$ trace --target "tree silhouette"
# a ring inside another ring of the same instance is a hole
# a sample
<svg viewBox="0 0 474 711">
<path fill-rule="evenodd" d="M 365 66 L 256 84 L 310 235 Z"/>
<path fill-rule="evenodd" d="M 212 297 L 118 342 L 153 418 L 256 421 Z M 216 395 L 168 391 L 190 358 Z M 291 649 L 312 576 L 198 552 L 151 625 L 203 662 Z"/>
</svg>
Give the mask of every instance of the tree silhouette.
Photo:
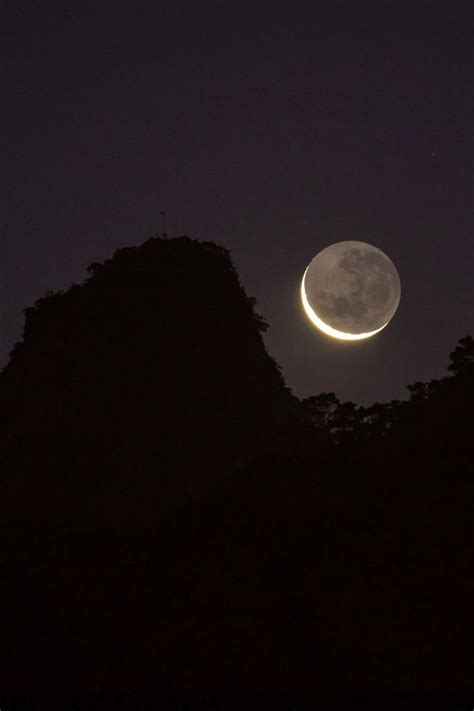
<svg viewBox="0 0 474 711">
<path fill-rule="evenodd" d="M 333 421 L 335 413 L 340 404 L 334 392 L 326 393 L 323 392 L 317 395 L 311 396 L 302 400 L 302 404 L 304 409 L 307 420 L 318 430 L 328 436 L 330 435 L 333 427 Z"/>
<path fill-rule="evenodd" d="M 450 363 L 447 369 L 455 375 L 472 378 L 474 373 L 474 340 L 471 336 L 467 336 L 458 340 L 458 344 L 452 353 L 450 353 Z"/>
</svg>

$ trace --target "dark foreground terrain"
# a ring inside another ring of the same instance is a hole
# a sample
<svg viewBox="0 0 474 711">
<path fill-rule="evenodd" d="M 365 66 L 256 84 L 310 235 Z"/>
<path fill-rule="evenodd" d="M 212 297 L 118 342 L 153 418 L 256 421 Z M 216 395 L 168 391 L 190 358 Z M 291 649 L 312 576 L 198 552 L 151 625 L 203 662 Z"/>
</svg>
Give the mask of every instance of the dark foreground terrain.
<svg viewBox="0 0 474 711">
<path fill-rule="evenodd" d="M 92 264 L 88 281 L 63 293 L 48 295 L 26 310 L 24 336 L 0 377 L 0 686 L 2 711 L 18 708 L 69 707 L 82 703 L 88 708 L 234 707 L 330 708 L 348 702 L 355 708 L 469 708 L 474 697 L 473 642 L 473 454 L 474 341 L 463 337 L 450 356 L 447 378 L 409 386 L 409 399 L 361 409 L 326 392 L 299 402 L 286 387 L 277 364 L 266 354 L 261 335 L 266 326 L 243 290 L 227 252 L 214 244 L 182 238 L 170 240 L 154 238 L 135 248 L 121 249 L 103 265 Z"/>
</svg>

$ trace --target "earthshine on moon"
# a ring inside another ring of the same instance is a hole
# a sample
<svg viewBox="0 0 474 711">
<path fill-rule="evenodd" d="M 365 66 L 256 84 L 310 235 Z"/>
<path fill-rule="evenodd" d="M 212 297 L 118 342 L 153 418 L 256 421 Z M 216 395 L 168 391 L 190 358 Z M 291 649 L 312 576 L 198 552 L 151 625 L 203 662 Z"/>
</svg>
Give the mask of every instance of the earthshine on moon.
<svg viewBox="0 0 474 711">
<path fill-rule="evenodd" d="M 360 340 L 375 335 L 387 325 L 397 310 L 400 301 L 401 287 L 398 273 L 393 263 L 381 250 L 367 243 L 356 241 L 346 241 L 334 244 L 324 249 L 316 255 L 305 270 L 301 284 L 301 298 L 306 313 L 314 325 L 328 335 L 344 340 Z"/>
</svg>

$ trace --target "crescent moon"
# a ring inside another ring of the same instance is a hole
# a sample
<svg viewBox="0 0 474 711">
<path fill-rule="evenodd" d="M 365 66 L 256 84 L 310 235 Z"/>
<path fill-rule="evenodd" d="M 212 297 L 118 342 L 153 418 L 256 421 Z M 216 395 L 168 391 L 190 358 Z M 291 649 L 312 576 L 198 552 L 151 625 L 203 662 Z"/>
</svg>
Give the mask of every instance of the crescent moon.
<svg viewBox="0 0 474 711">
<path fill-rule="evenodd" d="M 303 305 L 307 315 L 314 324 L 323 332 L 328 335 L 339 339 L 352 341 L 365 339 L 374 335 L 387 326 L 388 322 L 376 330 L 369 332 L 356 334 L 352 333 L 346 333 L 335 329 L 323 322 L 310 305 L 305 292 L 305 279 L 308 268 L 307 268 L 304 273 L 301 285 L 301 296 Z"/>
</svg>

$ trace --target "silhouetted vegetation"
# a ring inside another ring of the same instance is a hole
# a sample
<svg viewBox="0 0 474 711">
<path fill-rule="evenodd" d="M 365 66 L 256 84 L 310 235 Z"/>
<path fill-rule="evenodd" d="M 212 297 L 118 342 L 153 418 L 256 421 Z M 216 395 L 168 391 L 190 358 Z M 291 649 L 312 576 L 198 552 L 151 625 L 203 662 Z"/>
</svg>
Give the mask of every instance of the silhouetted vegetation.
<svg viewBox="0 0 474 711">
<path fill-rule="evenodd" d="M 17 497 L 18 481 L 30 492 L 22 517 L 55 520 L 103 521 L 136 515 L 137 520 L 150 525 L 181 502 L 184 493 L 202 489 L 224 470 L 264 450 L 282 447 L 296 415 L 297 401 L 284 385 L 277 364 L 266 354 L 260 334 L 266 326 L 242 288 L 227 251 L 216 245 L 184 238 L 169 240 L 152 238 L 140 247 L 117 250 L 112 260 L 89 266 L 90 280 L 63 293 L 47 295 L 25 312 L 24 340 L 14 348 L 10 362 L 0 377 L 1 400 L 0 405 L 5 455 L 11 463 L 12 497 Z M 4 505 L 10 499 L 5 490 Z"/>
<path fill-rule="evenodd" d="M 90 278 L 62 293 L 49 293 L 25 312 L 24 340 L 16 345 L 0 378 L 1 649 L 0 686 L 4 693 L 35 690 L 118 693 L 153 690 L 177 695 L 238 694 L 314 695 L 363 691 L 462 693 L 473 691 L 472 660 L 473 461 L 474 339 L 466 335 L 451 353 L 446 378 L 408 385 L 408 399 L 362 407 L 325 392 L 298 401 L 285 385 L 279 367 L 266 352 L 261 335 L 266 326 L 243 289 L 225 248 L 184 237 L 171 240 L 152 238 L 139 247 L 118 250 L 110 261 L 89 266 Z"/>
</svg>

